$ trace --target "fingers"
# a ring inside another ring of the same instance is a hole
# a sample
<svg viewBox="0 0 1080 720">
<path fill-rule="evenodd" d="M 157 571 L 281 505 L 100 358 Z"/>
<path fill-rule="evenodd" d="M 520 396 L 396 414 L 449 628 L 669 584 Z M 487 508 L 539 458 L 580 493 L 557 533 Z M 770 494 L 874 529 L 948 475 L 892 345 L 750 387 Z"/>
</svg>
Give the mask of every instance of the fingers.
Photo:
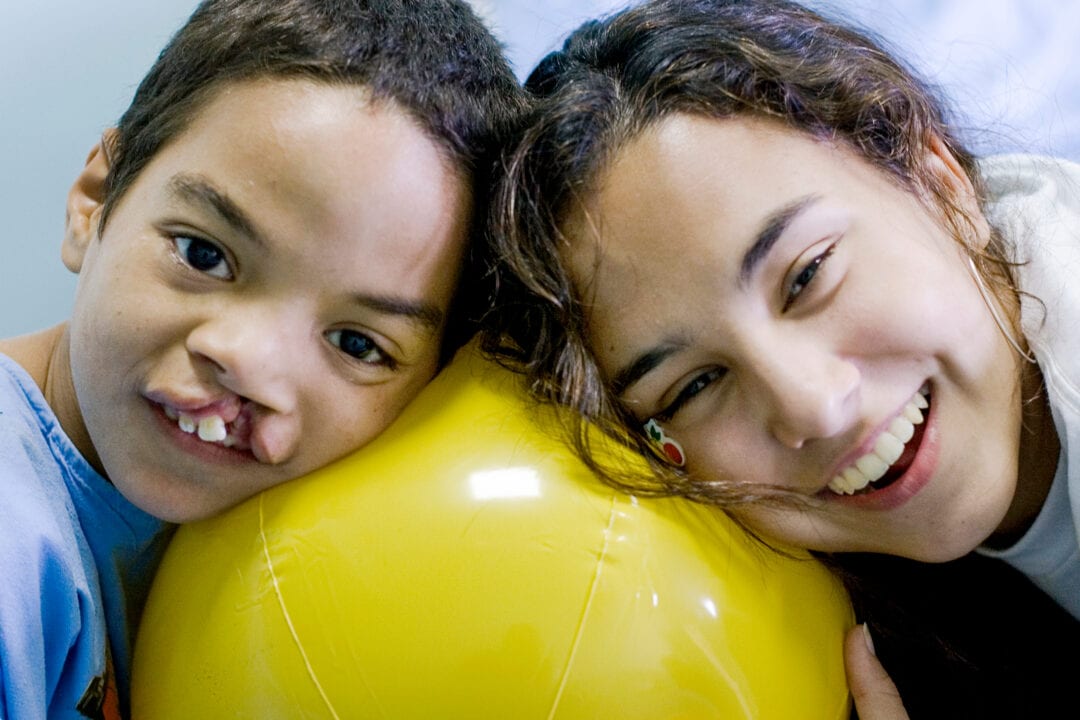
<svg viewBox="0 0 1080 720">
<path fill-rule="evenodd" d="M 858 716 L 862 720 L 908 720 L 908 716 L 896 687 L 873 651 L 872 642 L 867 626 L 863 624 L 850 629 L 845 639 L 845 664 L 850 688 Z"/>
</svg>

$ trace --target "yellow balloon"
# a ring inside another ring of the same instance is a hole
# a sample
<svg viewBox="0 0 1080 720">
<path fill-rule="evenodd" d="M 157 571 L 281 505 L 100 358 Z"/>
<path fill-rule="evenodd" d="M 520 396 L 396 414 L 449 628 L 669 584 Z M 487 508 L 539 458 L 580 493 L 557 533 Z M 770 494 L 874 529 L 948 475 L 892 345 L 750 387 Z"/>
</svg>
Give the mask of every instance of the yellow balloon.
<svg viewBox="0 0 1080 720">
<path fill-rule="evenodd" d="M 222 516 L 180 528 L 155 581 L 137 641 L 133 682 L 133 718 L 156 720 L 203 718 L 469 718 L 581 720 L 587 718 L 847 719 L 850 707 L 842 660 L 842 635 L 854 620 L 843 589 L 813 560 L 783 557 L 748 539 L 722 512 L 680 499 L 636 499 L 601 485 L 543 425 L 543 413 L 524 398 L 515 377 L 467 349 L 431 384 L 391 429 L 365 449 L 323 470 L 259 495 Z"/>
</svg>

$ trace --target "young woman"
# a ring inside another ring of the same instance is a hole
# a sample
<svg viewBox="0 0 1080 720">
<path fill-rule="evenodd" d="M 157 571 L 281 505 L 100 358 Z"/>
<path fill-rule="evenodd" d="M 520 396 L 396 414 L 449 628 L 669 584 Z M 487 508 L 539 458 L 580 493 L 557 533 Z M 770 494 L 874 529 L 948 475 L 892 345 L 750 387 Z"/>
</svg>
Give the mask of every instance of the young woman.
<svg viewBox="0 0 1080 720">
<path fill-rule="evenodd" d="M 582 418 L 643 451 L 657 471 L 650 477 L 625 473 L 588 453 L 586 425 L 575 435 L 580 451 L 604 477 L 636 493 L 672 492 L 720 504 L 762 538 L 826 553 L 881 553 L 940 564 L 976 550 L 999 555 L 1080 618 L 1080 555 L 1070 495 L 1080 493 L 1080 469 L 1068 452 L 1080 439 L 1080 168 L 1047 158 L 1011 157 L 978 162 L 960 143 L 941 104 L 914 75 L 864 35 L 792 3 L 775 0 L 669 0 L 650 2 L 580 28 L 535 70 L 527 83 L 539 102 L 506 163 L 494 233 L 507 266 L 499 330 L 541 395 L 576 408 Z"/>
</svg>

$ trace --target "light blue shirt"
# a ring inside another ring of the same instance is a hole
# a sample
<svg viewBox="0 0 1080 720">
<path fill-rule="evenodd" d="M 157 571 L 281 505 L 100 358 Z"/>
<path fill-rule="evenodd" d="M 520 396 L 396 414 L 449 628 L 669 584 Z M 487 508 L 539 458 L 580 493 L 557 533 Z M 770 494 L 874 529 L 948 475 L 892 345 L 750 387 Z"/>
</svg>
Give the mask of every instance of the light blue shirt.
<svg viewBox="0 0 1080 720">
<path fill-rule="evenodd" d="M 9 720 L 84 718 L 77 708 L 85 696 L 92 697 L 105 682 L 106 653 L 110 651 L 121 711 L 127 715 L 131 649 L 135 626 L 153 573 L 167 539 L 166 524 L 133 506 L 83 458 L 63 430 L 33 380 L 15 362 L 0 354 L 0 618 L 0 717 Z"/>
</svg>

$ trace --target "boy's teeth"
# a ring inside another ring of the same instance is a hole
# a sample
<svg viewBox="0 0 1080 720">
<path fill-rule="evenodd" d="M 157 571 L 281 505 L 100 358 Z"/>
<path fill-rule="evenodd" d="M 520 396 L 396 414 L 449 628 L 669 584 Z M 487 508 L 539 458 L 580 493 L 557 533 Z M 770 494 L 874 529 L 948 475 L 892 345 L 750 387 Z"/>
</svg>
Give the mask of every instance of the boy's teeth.
<svg viewBox="0 0 1080 720">
<path fill-rule="evenodd" d="M 189 434 L 195 432 L 198 424 L 196 420 L 187 414 L 179 413 L 178 422 L 180 429 Z"/>
<path fill-rule="evenodd" d="M 229 442 L 228 430 L 225 422 L 220 416 L 212 415 L 197 420 L 193 417 L 183 412 L 179 412 L 166 406 L 165 411 L 166 416 L 177 421 L 178 425 L 183 432 L 191 434 L 197 433 L 198 437 L 205 442 L 220 442 L 230 447 L 233 443 Z"/>
<path fill-rule="evenodd" d="M 923 412 L 929 405 L 921 390 L 914 395 L 897 418 L 890 423 L 889 427 L 876 441 L 873 451 L 857 459 L 854 464 L 845 469 L 828 483 L 828 488 L 836 494 L 851 495 L 883 477 L 891 465 L 897 461 L 904 451 L 904 445 L 914 436 L 914 426 L 924 422 Z"/>
<path fill-rule="evenodd" d="M 227 433 L 225 424 L 221 417 L 213 415 L 201 419 L 198 424 L 198 435 L 201 440 L 208 442 L 220 442 L 226 439 Z"/>
</svg>

